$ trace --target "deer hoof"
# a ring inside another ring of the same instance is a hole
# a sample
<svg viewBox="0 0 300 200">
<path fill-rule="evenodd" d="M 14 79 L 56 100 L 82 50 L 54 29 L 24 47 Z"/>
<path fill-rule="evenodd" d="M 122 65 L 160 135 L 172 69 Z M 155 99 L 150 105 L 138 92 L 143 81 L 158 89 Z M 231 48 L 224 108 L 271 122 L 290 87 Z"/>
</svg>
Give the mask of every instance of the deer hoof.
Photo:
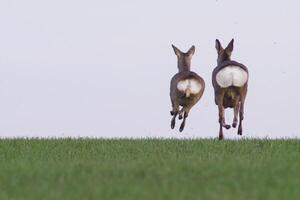
<svg viewBox="0 0 300 200">
<path fill-rule="evenodd" d="M 180 121 L 183 117 L 181 113 L 178 117 L 178 118 Z"/>
<path fill-rule="evenodd" d="M 173 119 L 171 122 L 171 129 L 174 129 L 175 125 L 175 121 Z"/>
<path fill-rule="evenodd" d="M 237 122 L 233 122 L 232 125 L 233 128 L 236 128 L 237 126 Z"/>
<path fill-rule="evenodd" d="M 182 132 L 184 129 L 184 124 L 181 124 L 179 131 Z"/>
<path fill-rule="evenodd" d="M 227 129 L 230 129 L 232 127 L 229 125 L 225 124 L 223 127 Z"/>
<path fill-rule="evenodd" d="M 224 138 L 224 136 L 223 135 L 219 135 L 219 140 L 223 140 Z"/>
<path fill-rule="evenodd" d="M 238 135 L 242 135 L 242 129 L 240 127 L 238 130 Z"/>
</svg>

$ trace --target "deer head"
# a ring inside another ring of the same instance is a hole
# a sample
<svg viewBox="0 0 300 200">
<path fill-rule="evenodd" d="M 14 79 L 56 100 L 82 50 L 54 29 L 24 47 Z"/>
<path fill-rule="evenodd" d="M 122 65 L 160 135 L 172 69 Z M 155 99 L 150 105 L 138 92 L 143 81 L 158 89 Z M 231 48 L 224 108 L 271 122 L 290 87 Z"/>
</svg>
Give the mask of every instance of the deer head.
<svg viewBox="0 0 300 200">
<path fill-rule="evenodd" d="M 233 46 L 234 40 L 233 38 L 225 49 L 224 49 L 221 44 L 219 40 L 217 38 L 216 40 L 215 47 L 217 51 L 218 55 L 217 62 L 219 66 L 222 62 L 226 61 L 231 60 L 231 54 L 233 50 Z"/>
<path fill-rule="evenodd" d="M 178 49 L 178 48 L 173 45 L 172 46 L 177 57 L 178 63 L 178 69 L 180 72 L 183 71 L 190 71 L 191 61 L 193 54 L 194 56 L 195 51 L 195 47 L 194 45 L 185 53 L 184 53 Z"/>
</svg>

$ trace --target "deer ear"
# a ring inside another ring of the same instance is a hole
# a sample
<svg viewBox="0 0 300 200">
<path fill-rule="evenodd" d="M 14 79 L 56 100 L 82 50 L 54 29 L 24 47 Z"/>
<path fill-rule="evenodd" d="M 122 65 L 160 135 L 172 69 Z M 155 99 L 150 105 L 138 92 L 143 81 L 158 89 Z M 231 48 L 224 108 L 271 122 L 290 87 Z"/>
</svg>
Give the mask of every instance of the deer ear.
<svg viewBox="0 0 300 200">
<path fill-rule="evenodd" d="M 215 42 L 215 47 L 218 53 L 223 49 L 223 48 L 219 40 L 217 38 Z"/>
<path fill-rule="evenodd" d="M 231 53 L 233 50 L 234 45 L 233 47 L 234 39 L 232 39 L 226 48 L 226 52 L 229 53 Z"/>
<path fill-rule="evenodd" d="M 172 44 L 172 47 L 175 53 L 178 57 L 180 57 L 182 53 L 177 47 Z"/>
<path fill-rule="evenodd" d="M 187 54 L 190 56 L 193 56 L 195 52 L 195 46 L 194 45 L 188 50 Z"/>
</svg>

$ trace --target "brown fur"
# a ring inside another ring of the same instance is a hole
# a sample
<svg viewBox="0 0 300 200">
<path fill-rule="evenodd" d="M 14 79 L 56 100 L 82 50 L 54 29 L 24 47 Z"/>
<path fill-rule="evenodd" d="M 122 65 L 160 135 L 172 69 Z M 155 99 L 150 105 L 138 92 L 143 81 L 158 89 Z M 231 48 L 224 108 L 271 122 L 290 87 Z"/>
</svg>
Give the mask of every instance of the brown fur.
<svg viewBox="0 0 300 200">
<path fill-rule="evenodd" d="M 172 130 L 175 126 L 177 114 L 179 119 L 183 119 L 179 130 L 182 132 L 185 126 L 185 122 L 191 108 L 199 101 L 203 94 L 205 87 L 205 83 L 203 79 L 198 75 L 194 72 L 190 71 L 191 59 L 195 51 L 195 47 L 193 45 L 187 53 L 182 53 L 179 49 L 172 45 L 173 48 L 178 60 L 178 68 L 179 72 L 173 76 L 171 80 L 170 89 L 170 95 L 172 106 L 172 111 L 170 112 L 172 116 L 171 125 Z M 177 87 L 178 82 L 186 79 L 195 79 L 200 83 L 202 87 L 199 93 L 195 94 L 188 95 L 178 90 Z M 180 106 L 182 107 L 180 110 Z"/>
<path fill-rule="evenodd" d="M 245 70 L 249 75 L 247 67 L 242 64 L 235 61 L 231 61 L 231 53 L 233 50 L 233 44 L 234 40 L 232 40 L 224 50 L 219 41 L 220 40 L 216 40 L 216 47 L 218 54 L 218 60 L 217 58 L 218 66 L 213 70 L 212 77 L 212 81 L 215 93 L 215 102 L 218 107 L 219 113 L 219 122 L 220 126 L 219 133 L 219 139 L 221 140 L 224 138 L 223 133 L 223 127 L 228 129 L 232 126 L 225 124 L 225 113 L 224 108 L 234 108 L 234 117 L 232 127 L 236 128 L 238 121 L 238 115 L 239 113 L 239 118 L 238 135 L 242 135 L 242 122 L 244 118 L 244 106 L 246 95 L 247 95 L 248 81 L 242 87 L 238 87 L 232 86 L 226 88 L 222 88 L 217 84 L 216 80 L 216 76 L 219 71 L 225 67 L 229 65 L 239 66 Z"/>
</svg>

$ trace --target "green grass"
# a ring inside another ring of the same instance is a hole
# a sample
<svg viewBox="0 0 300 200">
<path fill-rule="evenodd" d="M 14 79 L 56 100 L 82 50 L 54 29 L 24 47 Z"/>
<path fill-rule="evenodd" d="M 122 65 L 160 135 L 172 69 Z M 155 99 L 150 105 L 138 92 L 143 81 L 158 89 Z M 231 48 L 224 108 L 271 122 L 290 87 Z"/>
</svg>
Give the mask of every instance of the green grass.
<svg viewBox="0 0 300 200">
<path fill-rule="evenodd" d="M 155 200 L 182 199 L 186 200 L 199 199 L 220 199 L 224 200 L 243 199 L 259 199 L 263 200 L 270 199 L 300 199 L 300 140 L 248 140 L 232 141 L 200 140 L 132 140 L 61 139 L 53 140 L 21 139 L 8 140 L 0 140 L 0 200 L 13 199 L 35 200 L 60 199 L 90 199 Z"/>
</svg>

